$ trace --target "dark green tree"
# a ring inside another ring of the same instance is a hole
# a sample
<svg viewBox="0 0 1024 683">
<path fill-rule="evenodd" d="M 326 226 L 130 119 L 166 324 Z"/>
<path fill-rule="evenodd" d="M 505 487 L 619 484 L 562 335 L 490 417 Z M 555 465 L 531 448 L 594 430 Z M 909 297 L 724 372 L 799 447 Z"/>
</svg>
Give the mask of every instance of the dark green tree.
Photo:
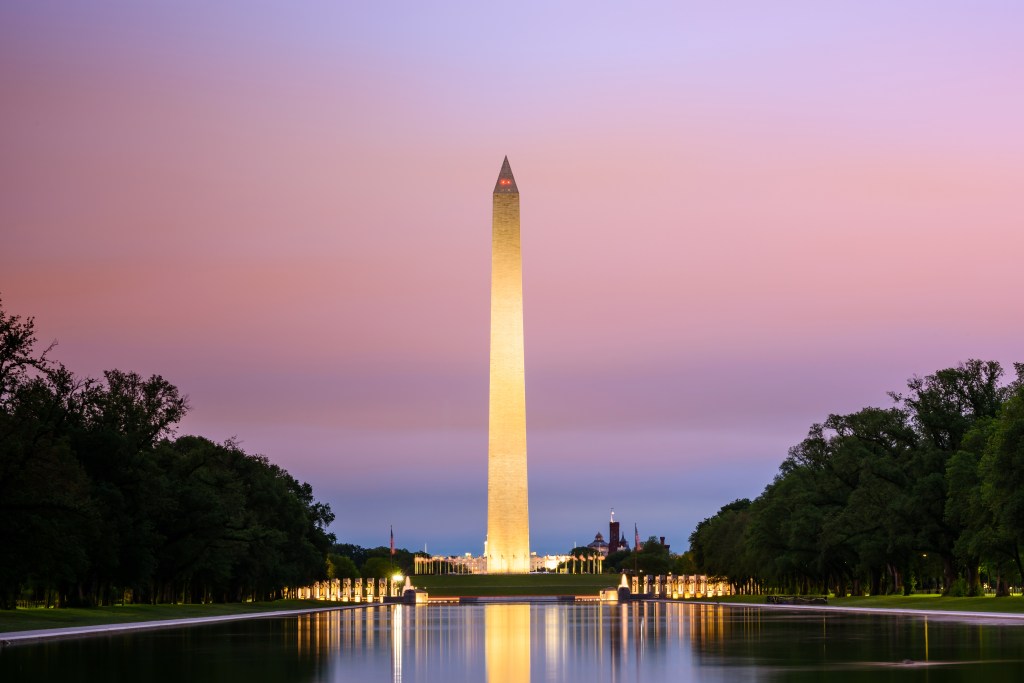
<svg viewBox="0 0 1024 683">
<path fill-rule="evenodd" d="M 358 569 L 354 562 L 348 557 L 334 553 L 329 553 L 327 560 L 327 576 L 331 579 L 351 579 L 360 578 L 360 574 Z"/>
<path fill-rule="evenodd" d="M 94 539 L 95 515 L 88 479 L 68 442 L 67 431 L 80 418 L 77 397 L 83 387 L 67 370 L 46 357 L 54 344 L 37 353 L 34 320 L 6 313 L 0 301 L 0 520 L 0 608 L 13 609 L 23 589 L 31 587 L 47 591 L 57 583 L 71 584 L 88 564 L 88 548 Z"/>
<path fill-rule="evenodd" d="M 1017 580 L 1024 580 L 1024 565 L 1021 558 L 1021 548 L 1024 544 L 1024 364 L 1015 364 L 1017 379 L 1010 388 L 1012 392 L 1002 407 L 997 418 L 988 429 L 983 453 L 979 463 L 979 475 L 981 482 L 981 500 L 991 517 L 992 531 L 1017 568 Z"/>
<path fill-rule="evenodd" d="M 691 575 L 696 574 L 698 570 L 691 551 L 686 551 L 671 557 L 672 563 L 672 573 L 678 575 Z"/>
<path fill-rule="evenodd" d="M 360 572 L 364 578 L 374 578 L 378 579 L 391 577 L 397 570 L 387 558 L 379 556 L 375 556 L 367 559 L 363 566 L 361 567 Z"/>
<path fill-rule="evenodd" d="M 657 537 L 651 535 L 642 545 L 637 558 L 637 566 L 640 571 L 652 575 L 664 575 L 670 573 L 672 566 L 669 549 L 661 543 Z"/>
<path fill-rule="evenodd" d="M 907 395 L 892 394 L 893 399 L 906 408 L 921 436 L 921 442 L 914 452 L 913 477 L 910 483 L 909 496 L 913 504 L 908 522 L 916 531 L 916 545 L 919 550 L 936 554 L 943 559 L 946 589 L 952 586 L 958 574 L 958 560 L 965 573 L 969 592 L 978 592 L 980 557 L 974 554 L 964 557 L 962 553 L 968 546 L 960 544 L 961 556 L 957 552 L 957 543 L 967 529 L 964 516 L 946 513 L 950 498 L 946 473 L 951 459 L 961 448 L 965 435 L 980 420 L 995 417 L 1010 390 L 999 383 L 1004 371 L 998 362 L 971 359 L 953 368 L 946 368 L 923 378 L 915 377 L 908 381 Z"/>
<path fill-rule="evenodd" d="M 751 500 L 747 499 L 738 499 L 722 507 L 715 516 L 701 521 L 690 537 L 690 552 L 699 571 L 712 576 L 725 578 L 737 586 L 750 578 L 747 547 L 745 539 L 750 517 Z"/>
<path fill-rule="evenodd" d="M 633 553 L 629 550 L 621 550 L 609 554 L 605 559 L 603 563 L 603 572 L 606 573 L 618 574 L 624 571 L 632 571 L 633 567 Z"/>
<path fill-rule="evenodd" d="M 154 601 L 265 598 L 277 596 L 283 587 L 307 584 L 326 575 L 326 554 L 334 538 L 325 530 L 334 518 L 328 506 L 315 500 L 310 485 L 299 482 L 265 457 L 247 454 L 232 442 L 217 444 L 195 436 L 169 440 L 189 404 L 176 387 L 158 375 L 147 377 L 112 369 L 101 380 L 81 379 L 46 357 L 52 346 L 37 354 L 33 320 L 10 315 L 0 307 L 0 519 L 0 607 L 13 607 L 23 592 L 53 604 L 95 605 L 119 600 Z"/>
</svg>

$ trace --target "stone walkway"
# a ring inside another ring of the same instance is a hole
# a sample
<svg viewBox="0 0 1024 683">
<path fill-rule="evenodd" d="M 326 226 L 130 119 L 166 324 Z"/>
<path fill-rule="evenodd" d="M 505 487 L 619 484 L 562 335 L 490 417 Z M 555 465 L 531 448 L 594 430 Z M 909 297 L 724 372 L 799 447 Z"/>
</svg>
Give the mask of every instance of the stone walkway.
<svg viewBox="0 0 1024 683">
<path fill-rule="evenodd" d="M 878 614 L 911 616 L 934 617 L 952 620 L 967 620 L 971 621 L 984 620 L 1015 620 L 1024 623 L 1024 613 L 977 612 L 969 611 L 956 611 L 917 609 L 883 608 L 841 606 L 829 605 L 784 605 L 761 603 L 737 603 L 727 602 L 697 601 L 685 603 L 737 608 L 744 607 L 764 609 L 823 611 L 868 614 Z"/>
<path fill-rule="evenodd" d="M 234 614 L 206 617 L 198 617 L 137 622 L 127 622 L 60 628 L 19 631 L 0 633 L 0 647 L 43 640 L 119 633 L 128 631 L 203 625 L 249 619 L 280 617 L 358 607 L 367 605 L 345 604 L 336 604 L 330 607 Z"/>
</svg>

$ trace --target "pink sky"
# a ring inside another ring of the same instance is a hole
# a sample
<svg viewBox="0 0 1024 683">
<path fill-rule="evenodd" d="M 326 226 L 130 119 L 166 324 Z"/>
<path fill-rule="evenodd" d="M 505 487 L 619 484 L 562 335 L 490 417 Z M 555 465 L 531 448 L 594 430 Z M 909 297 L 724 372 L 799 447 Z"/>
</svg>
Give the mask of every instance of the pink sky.
<svg viewBox="0 0 1024 683">
<path fill-rule="evenodd" d="M 399 545 L 451 552 L 481 551 L 485 524 L 490 194 L 507 153 L 521 191 L 532 534 L 537 552 L 561 551 L 605 531 L 608 510 L 683 549 L 694 524 L 734 498 L 757 496 L 793 444 L 828 414 L 881 404 L 909 378 L 972 358 L 1023 361 L 1022 269 L 1024 177 L 1024 7 L 1014 2 L 784 2 L 658 3 L 375 4 L 341 9 L 338 3 L 31 3 L 0 5 L 0 293 L 9 312 L 35 316 L 41 339 L 59 339 L 58 358 L 83 375 L 114 367 L 164 375 L 190 396 L 193 409 L 181 430 L 220 440 L 234 436 L 308 482 L 339 516 L 333 528 L 342 541 L 381 545 L 393 523 Z"/>
</svg>

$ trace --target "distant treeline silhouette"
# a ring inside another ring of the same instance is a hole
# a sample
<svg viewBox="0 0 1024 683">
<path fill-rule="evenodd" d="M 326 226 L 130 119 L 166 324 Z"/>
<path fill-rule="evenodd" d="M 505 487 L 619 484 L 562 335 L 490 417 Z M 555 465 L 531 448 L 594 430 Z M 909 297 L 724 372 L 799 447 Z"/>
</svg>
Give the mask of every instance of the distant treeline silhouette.
<svg viewBox="0 0 1024 683">
<path fill-rule="evenodd" d="M 1020 549 L 1024 539 L 1024 364 L 1015 363 L 1016 380 L 1002 384 L 1003 369 L 998 362 L 973 360 L 909 381 L 905 394 L 889 393 L 895 404 L 887 409 L 870 407 L 849 415 L 829 415 L 823 424 L 813 424 L 806 438 L 790 450 L 773 482 L 755 500 L 737 499 L 700 523 L 689 539 L 695 561 L 702 571 L 728 578 L 735 586 L 751 590 L 796 593 L 875 594 L 933 590 L 949 595 L 977 595 L 986 583 L 999 595 L 1008 595 L 1009 586 L 1020 586 L 1024 573 Z"/>
<path fill-rule="evenodd" d="M 164 378 L 111 369 L 100 379 L 77 376 L 49 357 L 53 345 L 38 353 L 33 319 L 7 314 L 0 301 L 0 608 L 12 608 L 21 600 L 64 606 L 121 603 L 232 601 L 276 598 L 283 587 L 309 584 L 326 576 L 326 556 L 335 538 L 325 530 L 334 517 L 328 505 L 315 501 L 310 484 L 300 483 L 264 456 L 248 454 L 233 441 L 218 444 L 197 436 L 173 437 L 173 429 L 188 410 L 187 398 Z"/>
</svg>

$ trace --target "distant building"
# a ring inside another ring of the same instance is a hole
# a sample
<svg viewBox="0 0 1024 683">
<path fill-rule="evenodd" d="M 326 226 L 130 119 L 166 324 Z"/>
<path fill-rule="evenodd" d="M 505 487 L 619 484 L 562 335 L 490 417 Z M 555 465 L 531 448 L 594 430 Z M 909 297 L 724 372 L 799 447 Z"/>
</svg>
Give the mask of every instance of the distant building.
<svg viewBox="0 0 1024 683">
<path fill-rule="evenodd" d="M 607 545 L 607 554 L 613 553 L 624 550 L 629 551 L 629 546 L 625 539 L 620 534 L 619 522 L 614 520 L 614 510 L 612 510 L 609 526 L 609 539 Z"/>
<path fill-rule="evenodd" d="M 606 557 L 608 553 L 609 544 L 604 541 L 603 535 L 599 531 L 595 536 L 594 541 L 586 546 L 593 551 L 595 551 L 603 557 Z"/>
</svg>

